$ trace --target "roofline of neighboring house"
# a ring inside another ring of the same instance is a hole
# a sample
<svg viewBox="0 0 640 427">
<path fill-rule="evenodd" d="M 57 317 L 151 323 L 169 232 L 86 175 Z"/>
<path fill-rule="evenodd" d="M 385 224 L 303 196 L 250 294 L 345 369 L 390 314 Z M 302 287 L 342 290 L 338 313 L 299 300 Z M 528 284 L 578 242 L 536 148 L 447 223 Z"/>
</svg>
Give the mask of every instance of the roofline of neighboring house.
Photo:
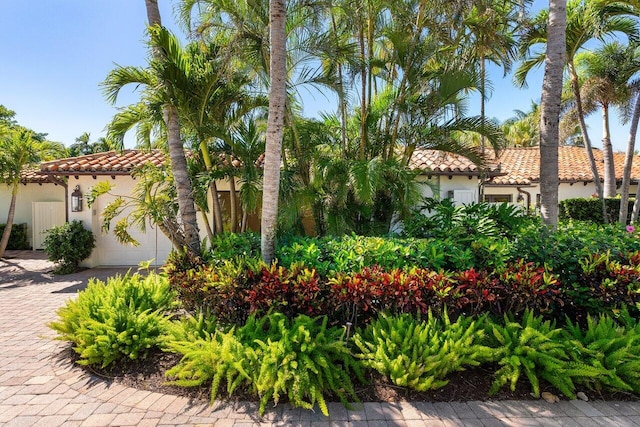
<svg viewBox="0 0 640 427">
<path fill-rule="evenodd" d="M 540 184 L 540 180 L 538 178 L 527 183 L 520 182 L 518 183 L 494 183 L 489 181 L 484 185 L 494 187 L 519 187 L 534 186 Z M 572 185 L 574 184 L 581 183 L 586 186 L 594 180 L 584 180 L 559 180 L 559 184 L 568 184 Z M 629 179 L 631 184 L 636 184 L 640 182 L 640 178 L 633 178 Z M 616 179 L 616 183 L 621 183 L 623 179 Z M 603 182 L 602 178 L 600 181 Z"/>
<path fill-rule="evenodd" d="M 132 170 L 128 171 L 41 171 L 40 173 L 44 175 L 57 176 L 72 176 L 77 178 L 80 176 L 91 176 L 95 178 L 98 176 L 109 176 L 113 177 L 116 176 L 130 176 L 132 171 Z"/>
<path fill-rule="evenodd" d="M 480 171 L 438 171 L 424 170 L 420 170 L 420 175 L 425 175 L 430 178 L 432 176 L 467 176 L 471 177 L 475 176 L 480 177 Z M 484 172 L 486 177 L 491 177 L 504 176 L 508 174 L 506 172 L 498 171 L 492 171 L 488 170 Z"/>
</svg>

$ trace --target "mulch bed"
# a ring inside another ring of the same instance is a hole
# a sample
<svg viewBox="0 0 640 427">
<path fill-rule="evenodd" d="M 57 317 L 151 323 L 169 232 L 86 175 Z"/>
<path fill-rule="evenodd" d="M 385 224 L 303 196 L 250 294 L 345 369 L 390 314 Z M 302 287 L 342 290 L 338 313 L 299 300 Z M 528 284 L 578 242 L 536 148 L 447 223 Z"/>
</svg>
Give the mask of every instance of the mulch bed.
<svg viewBox="0 0 640 427">
<path fill-rule="evenodd" d="M 440 402 L 500 400 L 532 400 L 530 384 L 525 379 L 521 379 L 513 392 L 506 386 L 496 394 L 490 396 L 488 392 L 493 381 L 493 373 L 498 367 L 472 367 L 464 371 L 451 374 L 447 385 L 439 389 L 426 392 L 418 392 L 393 385 L 377 373 L 370 374 L 369 383 L 364 385 L 360 384 L 355 385 L 357 396 L 361 402 L 386 402 L 409 401 Z M 186 397 L 197 403 L 208 403 L 211 389 L 209 385 L 197 387 L 182 387 L 167 385 L 165 371 L 177 364 L 180 359 L 179 355 L 154 351 L 143 360 L 123 360 L 106 368 L 82 367 L 89 373 L 107 380 L 142 390 Z M 638 396 L 623 392 L 601 392 L 583 390 L 590 399 L 631 401 L 639 400 Z M 230 397 L 226 395 L 226 390 L 221 389 L 218 399 L 237 401 L 257 400 L 248 390 L 238 390 Z M 563 396 L 548 383 L 541 381 L 541 391 L 549 391 L 563 399 Z M 75 359 L 73 352 L 69 347 L 67 358 Z M 340 401 L 327 396 L 329 401 Z"/>
</svg>

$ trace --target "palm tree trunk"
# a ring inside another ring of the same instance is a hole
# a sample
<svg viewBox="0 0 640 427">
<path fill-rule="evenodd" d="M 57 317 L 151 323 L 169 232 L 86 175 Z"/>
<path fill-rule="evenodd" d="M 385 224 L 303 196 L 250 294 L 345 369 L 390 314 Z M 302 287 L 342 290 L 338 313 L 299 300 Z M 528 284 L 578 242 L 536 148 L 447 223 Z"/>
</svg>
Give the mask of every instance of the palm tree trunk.
<svg viewBox="0 0 640 427">
<path fill-rule="evenodd" d="M 619 223 L 626 225 L 628 213 L 628 203 L 630 187 L 631 173 L 633 161 L 638 124 L 640 120 L 640 94 L 637 94 L 633 114 L 633 115 L 630 127 L 625 157 L 621 189 L 621 197 L 619 219 Z M 635 206 L 638 200 L 638 194 L 636 194 L 636 201 L 634 204 L 634 212 L 636 211 Z"/>
<path fill-rule="evenodd" d="M 574 95 L 578 119 L 587 155 L 592 173 L 597 196 L 598 196 L 602 203 L 602 211 L 604 223 L 609 222 L 605 203 L 603 190 L 593 153 L 593 150 L 586 126 L 583 106 L 580 92 L 578 76 L 576 72 L 575 67 L 572 61 L 568 61 L 568 66 L 572 88 Z"/>
<path fill-rule="evenodd" d="M 145 0 L 145 3 L 148 20 L 150 26 L 158 25 L 162 26 L 161 18 L 158 6 L 158 0 Z"/>
<path fill-rule="evenodd" d="M 483 128 L 483 132 L 480 136 L 481 154 L 484 160 L 485 150 L 485 138 L 484 133 L 485 111 L 485 101 L 486 79 L 486 68 L 485 59 L 484 55 L 481 55 L 480 62 L 480 86 L 481 84 L 480 93 L 481 97 L 480 114 Z M 480 168 L 480 173 L 479 196 L 480 202 L 484 202 L 484 185 L 485 175 L 484 168 Z"/>
<path fill-rule="evenodd" d="M 206 233 L 210 243 L 212 242 L 214 238 L 214 234 L 206 211 L 202 210 L 201 213 L 201 217 L 203 222 L 205 226 Z"/>
<path fill-rule="evenodd" d="M 189 251 L 195 254 L 200 254 L 200 239 L 192 187 L 188 173 L 187 164 L 183 145 L 180 134 L 180 127 L 177 109 L 171 105 L 167 105 L 164 109 L 165 120 L 167 124 L 168 147 L 178 200 L 178 205 L 180 214 L 180 218 L 184 232 L 185 242 Z"/>
<path fill-rule="evenodd" d="M 556 228 L 558 220 L 558 156 L 559 122 L 561 103 L 562 84 L 566 50 L 566 0 L 549 0 L 549 9 L 547 47 L 542 92 L 540 132 L 540 175 L 541 213 L 544 224 Z"/>
<path fill-rule="evenodd" d="M 220 234 L 224 232 L 223 226 L 222 211 L 219 194 L 215 180 L 212 180 L 210 184 L 210 190 L 212 198 L 213 209 L 215 234 Z"/>
<path fill-rule="evenodd" d="M 235 178 L 232 174 L 229 178 L 230 196 L 230 233 L 236 233 L 238 228 L 238 217 L 237 200 L 237 196 L 235 184 Z"/>
<path fill-rule="evenodd" d="M 248 214 L 246 210 L 243 210 L 242 215 L 241 230 L 239 230 L 243 233 L 245 233 L 247 231 L 248 219 Z"/>
<path fill-rule="evenodd" d="M 576 109 L 580 128 L 583 138 L 587 155 L 592 173 L 597 194 L 599 198 L 603 199 L 603 191 L 593 152 L 593 150 L 586 125 L 583 105 L 580 92 L 578 76 L 576 72 L 573 62 L 569 62 L 568 66 L 574 98 L 575 98 Z"/>
<path fill-rule="evenodd" d="M 613 159 L 613 150 L 610 136 L 609 119 L 609 110 L 608 105 L 602 105 L 603 133 L 603 149 L 604 171 L 604 191 L 603 196 L 606 198 L 611 198 L 616 196 L 616 188 L 615 167 Z"/>
<path fill-rule="evenodd" d="M 168 104 L 163 107 L 163 116 L 167 129 L 168 146 L 172 169 L 177 193 L 180 218 L 184 232 L 185 243 L 189 251 L 197 255 L 200 254 L 200 241 L 194 200 L 192 188 L 188 173 L 187 164 L 180 132 L 180 126 L 177 109 L 173 105 Z M 145 0 L 147 15 L 150 26 L 162 26 L 157 0 Z M 163 55 L 160 50 L 154 49 L 153 54 L 156 59 L 162 59 Z M 168 82 L 164 82 L 164 86 L 168 86 Z"/>
<path fill-rule="evenodd" d="M 344 89 L 344 80 L 342 66 L 342 62 L 338 62 L 337 69 L 338 79 L 337 92 L 339 105 L 341 128 L 341 145 L 343 158 L 346 158 L 346 154 L 347 142 L 346 138 L 347 116 L 347 107 Z M 337 46 L 338 41 L 337 26 L 335 16 L 333 12 L 333 6 L 330 0 L 328 6 L 329 7 L 332 29 L 335 36 L 335 42 Z"/>
<path fill-rule="evenodd" d="M 265 149 L 262 214 L 261 225 L 261 246 L 262 258 L 264 262 L 270 264 L 275 257 L 276 231 L 278 207 L 283 130 L 286 98 L 286 9 L 284 0 L 270 0 L 270 72 L 269 107 Z"/>
<path fill-rule="evenodd" d="M 12 188 L 11 199 L 6 223 L 5 228 L 0 241 L 0 260 L 4 255 L 5 251 L 8 244 L 11 232 L 15 214 L 15 209 L 19 182 L 14 183 Z"/>
<path fill-rule="evenodd" d="M 360 47 L 361 73 L 361 122 L 359 156 L 360 161 L 365 159 L 365 150 L 367 143 L 367 127 L 366 123 L 367 119 L 367 95 L 366 91 L 367 85 L 367 73 L 365 51 L 365 45 L 363 24 L 361 21 L 358 35 Z"/>
</svg>

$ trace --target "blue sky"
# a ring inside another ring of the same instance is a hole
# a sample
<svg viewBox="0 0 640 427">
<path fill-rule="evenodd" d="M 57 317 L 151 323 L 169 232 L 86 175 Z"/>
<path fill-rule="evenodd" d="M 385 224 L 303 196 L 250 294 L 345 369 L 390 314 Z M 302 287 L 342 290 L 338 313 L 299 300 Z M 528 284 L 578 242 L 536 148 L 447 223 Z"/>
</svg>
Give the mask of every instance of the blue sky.
<svg viewBox="0 0 640 427">
<path fill-rule="evenodd" d="M 146 12 L 143 0 L 2 0 L 0 16 L 0 56 L 3 60 L 0 69 L 0 103 L 17 113 L 16 119 L 19 123 L 36 131 L 49 133 L 49 139 L 69 145 L 84 132 L 90 132 L 93 141 L 104 134 L 104 128 L 117 110 L 105 101 L 98 85 L 115 65 L 145 65 L 147 50 L 145 43 Z M 516 109 L 528 111 L 532 100 L 539 101 L 542 76 L 541 69 L 531 75 L 527 91 L 512 87 L 510 75 L 503 79 L 502 72 L 494 68 L 490 73 L 494 91 L 487 105 L 487 115 L 503 120 L 513 116 Z M 305 115 L 312 117 L 319 111 L 334 108 L 321 93 L 312 94 L 303 90 Z M 629 126 L 622 126 L 614 116 L 611 124 L 615 150 L 624 150 Z M 163 22 L 170 29 L 180 32 L 173 18 L 172 4 L 176 1 L 159 0 Z M 601 127 L 599 113 L 589 119 L 590 136 L 595 147 L 601 147 Z M 122 106 L 137 100 L 132 88 L 123 90 L 118 105 Z M 479 110 L 477 99 L 471 99 L 468 112 L 475 115 Z M 126 145 L 133 146 L 131 137 Z M 536 6 L 546 2 L 536 0 Z"/>
</svg>

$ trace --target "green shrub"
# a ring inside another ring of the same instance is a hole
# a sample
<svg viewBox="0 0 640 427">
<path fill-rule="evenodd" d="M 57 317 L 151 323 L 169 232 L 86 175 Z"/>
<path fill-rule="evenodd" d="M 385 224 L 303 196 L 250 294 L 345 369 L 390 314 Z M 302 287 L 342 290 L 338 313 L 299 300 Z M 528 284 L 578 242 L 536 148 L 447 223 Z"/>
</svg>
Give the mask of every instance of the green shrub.
<svg viewBox="0 0 640 427">
<path fill-rule="evenodd" d="M 8 244 L 6 249 L 11 250 L 25 250 L 30 248 L 28 241 L 27 228 L 26 222 L 21 224 L 12 224 L 11 232 L 9 238 Z M 0 224 L 0 236 L 2 236 L 5 230 L 6 224 Z"/>
<path fill-rule="evenodd" d="M 623 255 L 640 250 L 640 240 L 638 232 L 629 232 L 618 224 L 599 225 L 587 222 L 560 223 L 557 230 L 551 230 L 544 227 L 532 227 L 523 229 L 517 237 L 512 241 L 510 259 L 521 259 L 542 266 L 559 277 L 560 281 L 566 285 L 578 282 L 582 271 L 579 261 L 589 254 L 611 252 L 612 256 Z"/>
<path fill-rule="evenodd" d="M 578 198 L 566 199 L 559 202 L 559 219 L 562 221 L 572 220 L 593 222 L 597 224 L 614 223 L 618 221 L 621 200 L 618 198 L 609 198 L 605 199 L 605 203 L 607 215 L 606 222 L 603 217 L 602 203 L 600 199 L 595 197 L 590 198 Z M 630 221 L 634 200 L 629 200 L 627 223 Z"/>
<path fill-rule="evenodd" d="M 480 237 L 502 237 L 513 238 L 524 227 L 539 223 L 538 219 L 529 215 L 518 206 L 507 204 L 474 203 L 458 206 L 450 199 L 436 200 L 438 199 L 427 198 L 424 205 L 414 212 L 408 219 L 404 221 L 402 235 L 406 237 L 427 238 L 450 238 L 467 242 L 473 241 Z M 428 211 L 428 216 L 423 212 Z"/>
<path fill-rule="evenodd" d="M 446 376 L 450 373 L 462 370 L 467 366 L 477 366 L 484 361 L 492 358 L 493 349 L 480 344 L 483 338 L 482 319 L 474 320 L 470 317 L 459 317 L 455 323 L 451 322 L 446 314 L 440 319 L 429 313 L 427 321 L 419 321 L 413 316 L 406 314 L 395 317 L 383 315 L 352 338 L 361 353 L 357 356 L 362 358 L 365 365 L 389 377 L 394 384 L 420 391 L 424 391 L 442 387 L 447 384 Z"/>
<path fill-rule="evenodd" d="M 204 256 L 212 259 L 214 263 L 239 257 L 244 258 L 259 258 L 260 254 L 260 235 L 252 232 L 247 232 L 243 233 L 227 233 L 216 235 L 211 242 L 210 254 Z"/>
<path fill-rule="evenodd" d="M 589 316 L 587 320 L 587 326 L 585 330 L 579 324 L 568 321 L 565 330 L 568 337 L 567 347 L 573 361 L 601 370 L 601 375 L 581 379 L 577 382 L 584 384 L 599 391 L 603 390 L 640 392 L 640 331 L 635 320 L 622 326 L 609 316 L 601 315 L 596 318 Z M 632 319 L 626 315 L 627 320 Z"/>
<path fill-rule="evenodd" d="M 72 342 L 75 350 L 80 356 L 79 364 L 86 365 L 98 364 L 104 367 L 123 357 L 134 359 L 145 356 L 146 352 L 158 343 L 167 319 L 167 315 L 174 305 L 175 294 L 171 291 L 167 278 L 151 273 L 146 278 L 137 274 L 112 277 L 105 283 L 99 281 L 91 280 L 85 290 L 79 293 L 77 299 L 69 301 L 57 311 L 58 320 L 47 325 L 59 334 L 58 339 Z"/>
<path fill-rule="evenodd" d="M 215 399 L 222 382 L 226 382 L 228 394 L 232 394 L 241 383 L 250 386 L 260 399 L 260 414 L 264 413 L 268 401 L 273 399 L 276 404 L 282 395 L 287 395 L 292 405 L 310 409 L 317 403 L 323 413 L 329 415 L 324 395 L 329 392 L 338 396 L 346 406 L 349 398 L 357 400 L 351 378 L 351 373 L 363 380 L 362 368 L 346 347 L 343 328 L 327 328 L 327 317 L 313 319 L 302 314 L 291 321 L 281 313 L 274 313 L 261 318 L 251 316 L 243 327 L 225 332 L 217 331 L 204 337 L 166 343 L 166 348 L 184 355 L 181 362 L 166 373 L 173 383 L 184 386 L 195 386 L 212 381 L 211 399 Z"/>
<path fill-rule="evenodd" d="M 171 379 L 170 384 L 186 387 L 199 386 L 211 381 L 211 402 L 213 402 L 218 394 L 222 381 L 226 381 L 228 394 L 232 395 L 236 388 L 243 383 L 251 384 L 249 360 L 245 357 L 246 345 L 237 338 L 235 328 L 225 332 L 217 330 L 203 337 L 190 337 L 191 339 L 174 340 L 164 343 L 165 350 L 184 355 L 181 360 L 175 367 L 166 371 L 166 376 Z"/>
<path fill-rule="evenodd" d="M 364 382 L 362 370 L 359 363 L 354 359 L 344 342 L 344 328 L 327 328 L 327 317 L 313 319 L 307 316 L 301 315 L 290 321 L 283 314 L 275 313 L 267 317 L 269 325 L 269 334 L 265 336 L 263 331 L 267 328 L 259 322 L 249 322 L 239 332 L 244 335 L 243 340 L 255 343 L 258 347 L 251 347 L 247 354 L 250 361 L 254 387 L 260 398 L 260 414 L 264 412 L 267 402 L 272 398 L 276 404 L 282 394 L 286 394 L 292 405 L 311 410 L 316 402 L 324 415 L 329 416 L 324 395 L 329 392 L 335 395 L 348 407 L 348 398 L 357 400 L 351 378 L 351 373 Z"/>
<path fill-rule="evenodd" d="M 59 264 L 55 271 L 60 274 L 67 274 L 76 271 L 81 261 L 89 257 L 95 245 L 95 239 L 92 232 L 84 228 L 81 221 L 75 220 L 69 223 L 49 229 L 43 244 L 49 260 Z"/>
<path fill-rule="evenodd" d="M 621 309 L 630 309 L 637 313 L 636 305 L 640 302 L 640 265 L 630 265 L 631 261 L 621 254 L 614 256 L 610 252 L 589 254 L 579 260 L 581 271 L 578 280 L 569 287 L 563 290 L 571 302 L 571 309 L 567 314 L 574 319 L 584 319 L 586 314 L 596 315 L 615 312 Z"/>
<path fill-rule="evenodd" d="M 497 350 L 498 357 L 494 360 L 502 367 L 494 373 L 495 379 L 490 390 L 491 395 L 509 382 L 511 390 L 515 390 L 516 383 L 522 375 L 526 376 L 532 387 L 532 392 L 535 397 L 540 397 L 540 378 L 544 379 L 554 386 L 563 394 L 571 398 L 575 398 L 575 380 L 584 381 L 588 378 L 594 378 L 602 371 L 583 364 L 571 362 L 567 351 L 565 338 L 561 329 L 555 327 L 555 322 L 543 320 L 541 316 L 536 316 L 530 311 L 526 311 L 520 324 L 507 316 L 504 319 L 504 325 L 487 321 L 487 334 L 489 338 L 489 345 Z"/>
</svg>

